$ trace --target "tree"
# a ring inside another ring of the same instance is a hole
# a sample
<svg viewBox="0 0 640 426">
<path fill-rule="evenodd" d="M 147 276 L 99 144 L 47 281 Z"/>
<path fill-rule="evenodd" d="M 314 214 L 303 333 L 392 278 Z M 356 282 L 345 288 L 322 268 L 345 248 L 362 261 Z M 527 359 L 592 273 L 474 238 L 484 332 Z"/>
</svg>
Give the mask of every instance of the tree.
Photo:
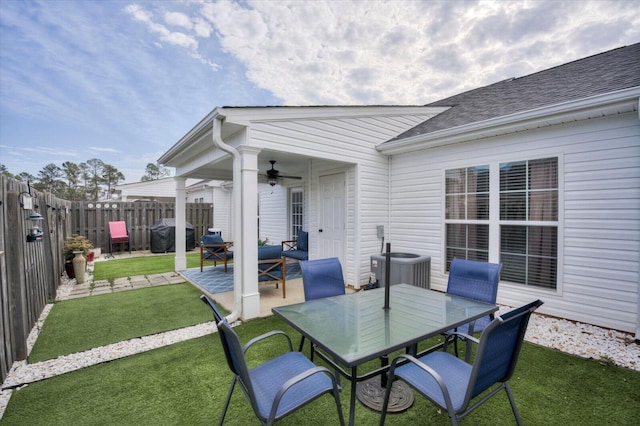
<svg viewBox="0 0 640 426">
<path fill-rule="evenodd" d="M 26 182 L 32 182 L 36 181 L 36 177 L 27 172 L 22 172 L 17 175 L 15 175 L 15 179 L 19 181 Z"/>
<path fill-rule="evenodd" d="M 102 177 L 104 166 L 104 161 L 94 158 L 87 161 L 87 164 L 89 168 L 89 184 L 87 189 L 90 199 L 97 201 L 100 197 L 101 189 L 101 184 L 104 182 Z"/>
<path fill-rule="evenodd" d="M 90 168 L 88 164 L 83 162 L 79 164 L 80 174 L 80 179 L 81 177 L 83 183 L 82 188 L 83 194 L 82 199 L 87 201 L 88 197 L 88 184 L 90 177 Z"/>
<path fill-rule="evenodd" d="M 39 185 L 33 185 L 38 189 L 40 189 L 59 196 L 57 193 L 61 186 L 62 181 L 61 183 L 60 179 L 63 175 L 62 169 L 58 166 L 52 163 L 50 163 L 43 168 L 38 174 Z"/>
<path fill-rule="evenodd" d="M 126 177 L 114 167 L 110 165 L 103 165 L 103 173 L 102 177 L 103 181 L 107 186 L 106 193 L 107 195 L 111 194 L 114 187 L 117 186 L 119 181 L 123 181 Z"/>
<path fill-rule="evenodd" d="M 0 174 L 1 174 L 7 177 L 12 178 L 14 177 L 8 170 L 6 166 L 4 164 L 0 164 Z"/>
<path fill-rule="evenodd" d="M 79 185 L 81 173 L 80 167 L 75 163 L 69 161 L 62 163 L 62 169 L 65 175 L 67 182 L 67 194 L 65 198 L 72 200 L 78 200 L 83 198 L 79 191 Z"/>
<path fill-rule="evenodd" d="M 37 178 L 25 172 L 13 176 L 4 165 L 0 163 L 0 174 L 11 177 L 21 182 L 31 182 L 34 189 L 48 192 L 56 197 L 71 200 L 99 200 L 105 193 L 110 194 L 118 183 L 124 180 L 125 176 L 114 167 L 104 163 L 101 159 L 94 158 L 79 164 L 67 160 L 62 164 L 62 168 L 52 163 L 48 164 L 39 172 Z"/>
<path fill-rule="evenodd" d="M 166 177 L 170 175 L 170 171 L 165 167 L 158 164 L 148 163 L 145 170 L 145 174 L 142 176 L 141 181 L 148 181 L 157 180 Z"/>
</svg>

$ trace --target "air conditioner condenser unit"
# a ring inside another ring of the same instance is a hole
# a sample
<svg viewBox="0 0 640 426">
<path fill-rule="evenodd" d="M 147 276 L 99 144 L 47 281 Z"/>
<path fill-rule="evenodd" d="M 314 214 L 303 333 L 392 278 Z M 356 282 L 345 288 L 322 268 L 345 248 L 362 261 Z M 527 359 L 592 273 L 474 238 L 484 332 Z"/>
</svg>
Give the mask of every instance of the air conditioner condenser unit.
<svg viewBox="0 0 640 426">
<path fill-rule="evenodd" d="M 430 288 L 430 256 L 426 256 L 410 253 L 390 252 L 390 275 L 389 280 L 391 285 L 403 283 L 409 284 L 423 288 Z M 377 282 L 383 287 L 386 283 L 386 253 L 371 255 L 371 266 L 372 280 Z"/>
</svg>

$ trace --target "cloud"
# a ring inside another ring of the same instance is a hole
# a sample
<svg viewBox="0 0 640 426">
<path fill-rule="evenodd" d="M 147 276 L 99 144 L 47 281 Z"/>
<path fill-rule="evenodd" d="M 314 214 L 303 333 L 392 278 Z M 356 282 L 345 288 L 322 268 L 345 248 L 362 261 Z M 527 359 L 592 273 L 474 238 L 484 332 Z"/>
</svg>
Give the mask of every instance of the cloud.
<svg viewBox="0 0 640 426">
<path fill-rule="evenodd" d="M 91 146 L 87 148 L 90 149 L 88 150 L 104 153 L 120 153 L 122 152 L 118 149 L 104 147 L 92 146 Z"/>
<path fill-rule="evenodd" d="M 3 164 L 7 158 L 23 158 L 9 166 L 12 171 L 32 170 L 33 164 L 61 163 L 68 160 L 85 161 L 96 154 L 90 147 L 100 147 L 100 158 L 122 170 L 141 170 L 156 159 L 216 105 L 283 105 L 422 104 L 511 77 L 521 76 L 640 40 L 640 3 L 624 1 L 379 1 L 228 1 L 120 2 L 25 2 L 0 0 L 0 108 Z M 33 151 L 18 150 L 21 145 Z"/>
<path fill-rule="evenodd" d="M 166 12 L 164 16 L 165 22 L 170 25 L 183 27 L 184 29 L 190 30 L 194 27 L 189 16 L 183 13 L 179 12 Z M 134 17 L 136 12 L 134 11 Z M 150 21 L 150 15 L 149 18 Z"/>
<path fill-rule="evenodd" d="M 271 91 L 286 104 L 312 104 L 326 102 L 337 104 L 357 104 L 371 101 L 397 103 L 421 104 L 471 88 L 499 81 L 516 72 L 522 75 L 615 47 L 640 36 L 638 6 L 624 12 L 620 3 L 595 1 L 581 3 L 552 1 L 514 2 L 307 2 L 282 1 L 276 2 L 251 1 L 240 3 L 223 0 L 202 6 L 201 13 L 213 25 L 223 48 L 246 66 L 248 78 L 259 86 Z M 597 31 L 583 41 L 578 40 L 583 28 L 597 26 Z M 576 48 L 567 47 L 567 36 L 576 39 Z M 458 84 L 452 84 L 451 74 L 458 76 Z M 525 56 L 519 52 L 527 52 L 534 56 Z"/>
<path fill-rule="evenodd" d="M 166 26 L 153 22 L 153 14 L 137 5 L 127 5 L 124 10 L 128 13 L 135 19 L 146 24 L 149 30 L 159 34 L 161 39 L 170 44 L 187 48 L 194 50 L 198 49 L 198 42 L 192 37 L 182 32 L 177 31 L 173 32 L 169 30 Z M 179 25 L 184 26 L 185 20 L 188 25 L 187 29 L 192 29 L 192 25 L 187 16 L 180 13 L 166 13 L 165 18 L 166 20 L 168 15 L 173 25 Z"/>
<path fill-rule="evenodd" d="M 640 37 L 640 14 L 637 7 L 629 9 L 629 3 L 614 1 L 532 1 L 528 2 L 480 1 L 323 1 L 305 2 L 282 0 L 277 2 L 220 0 L 212 3 L 188 2 L 189 9 L 162 11 L 165 24 L 185 31 L 170 32 L 166 26 L 154 21 L 155 14 L 136 5 L 127 6 L 127 12 L 165 40 L 192 50 L 190 56 L 217 72 L 222 69 L 218 63 L 209 59 L 207 51 L 197 48 L 196 38 L 215 42 L 245 68 L 244 74 L 255 85 L 270 92 L 283 103 L 296 105 L 384 103 L 397 104 L 422 104 L 472 88 L 489 84 L 514 76 L 520 76 L 621 45 Z"/>
</svg>

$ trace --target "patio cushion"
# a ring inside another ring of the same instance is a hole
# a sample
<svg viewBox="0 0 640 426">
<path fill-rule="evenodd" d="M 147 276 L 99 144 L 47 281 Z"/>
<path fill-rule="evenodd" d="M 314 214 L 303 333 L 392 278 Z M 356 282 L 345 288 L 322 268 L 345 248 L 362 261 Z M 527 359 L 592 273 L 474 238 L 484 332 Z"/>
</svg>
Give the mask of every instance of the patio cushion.
<svg viewBox="0 0 640 426">
<path fill-rule="evenodd" d="M 297 249 L 301 251 L 308 251 L 308 233 L 305 231 L 300 230 L 297 235 Z"/>
<path fill-rule="evenodd" d="M 206 234 L 208 235 L 203 235 L 201 238 L 201 244 L 206 245 L 213 245 L 224 244 L 224 242 L 221 236 L 217 234 Z"/>
<path fill-rule="evenodd" d="M 258 246 L 258 260 L 273 259 L 280 259 L 282 255 L 281 246 L 279 245 L 267 245 L 263 246 Z"/>
<path fill-rule="evenodd" d="M 284 256 L 291 258 L 299 260 L 308 260 L 308 251 L 298 250 L 288 250 L 282 254 L 286 255 Z"/>
</svg>

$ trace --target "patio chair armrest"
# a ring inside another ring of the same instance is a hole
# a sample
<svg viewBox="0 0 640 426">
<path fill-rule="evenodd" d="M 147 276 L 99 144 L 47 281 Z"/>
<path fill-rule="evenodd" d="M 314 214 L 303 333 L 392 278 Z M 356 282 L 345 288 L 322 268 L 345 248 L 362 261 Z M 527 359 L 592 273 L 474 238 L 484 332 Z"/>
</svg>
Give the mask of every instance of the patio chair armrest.
<svg viewBox="0 0 640 426">
<path fill-rule="evenodd" d="M 398 363 L 404 361 L 411 362 L 431 376 L 435 380 L 439 387 L 446 404 L 448 412 L 450 413 L 454 412 L 453 405 L 449 392 L 441 375 L 434 369 L 411 355 L 405 354 L 401 354 L 394 358 L 389 371 L 389 385 L 393 382 L 395 369 Z"/>
<path fill-rule="evenodd" d="M 462 339 L 471 341 L 477 344 L 479 343 L 479 339 L 468 334 L 460 332 L 454 331 L 450 332 L 447 332 L 446 335 L 444 344 L 445 348 L 449 340 L 451 340 L 455 338 L 460 338 Z"/>
<path fill-rule="evenodd" d="M 335 377 L 327 368 L 319 366 L 315 366 L 293 377 L 285 382 L 278 391 L 274 400 L 270 415 L 270 419 L 274 419 L 278 410 L 280 402 L 285 393 L 291 389 L 292 387 L 316 374 L 326 374 L 331 379 L 334 391 L 335 392 L 339 391 Z"/>
<path fill-rule="evenodd" d="M 465 354 L 465 361 L 469 363 L 471 358 L 471 346 L 469 342 L 472 342 L 479 345 L 479 339 L 472 336 L 468 334 L 456 331 L 455 331 L 445 333 L 445 338 L 442 344 L 443 351 L 447 352 L 447 346 L 451 340 L 458 338 L 462 339 L 467 341 L 467 344 Z"/>
<path fill-rule="evenodd" d="M 254 338 L 249 341 L 243 348 L 243 353 L 247 353 L 251 346 L 258 342 L 268 338 L 281 335 L 285 337 L 288 343 L 289 351 L 292 352 L 293 348 L 291 338 L 284 332 L 279 330 L 275 330 L 261 335 Z"/>
<path fill-rule="evenodd" d="M 297 246 L 297 240 L 286 240 L 281 242 L 281 250 L 283 251 L 292 250 L 296 248 Z"/>
</svg>

